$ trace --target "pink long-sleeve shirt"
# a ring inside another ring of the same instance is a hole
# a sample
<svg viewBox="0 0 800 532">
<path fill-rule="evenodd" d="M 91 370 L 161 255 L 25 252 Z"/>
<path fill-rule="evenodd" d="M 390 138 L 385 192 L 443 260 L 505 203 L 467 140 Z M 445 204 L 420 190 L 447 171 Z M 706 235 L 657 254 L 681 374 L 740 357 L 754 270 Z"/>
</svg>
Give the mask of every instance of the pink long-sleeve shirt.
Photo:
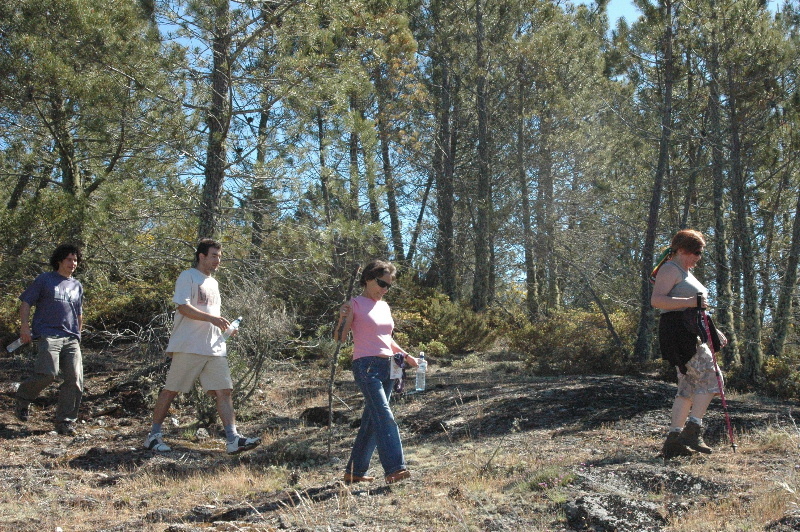
<svg viewBox="0 0 800 532">
<path fill-rule="evenodd" d="M 353 359 L 371 356 L 391 357 L 393 353 L 392 347 L 393 343 L 392 335 L 394 324 L 389 305 L 383 300 L 376 301 L 364 296 L 357 296 L 350 301 L 353 311 L 353 318 L 351 329 L 354 344 Z"/>
</svg>

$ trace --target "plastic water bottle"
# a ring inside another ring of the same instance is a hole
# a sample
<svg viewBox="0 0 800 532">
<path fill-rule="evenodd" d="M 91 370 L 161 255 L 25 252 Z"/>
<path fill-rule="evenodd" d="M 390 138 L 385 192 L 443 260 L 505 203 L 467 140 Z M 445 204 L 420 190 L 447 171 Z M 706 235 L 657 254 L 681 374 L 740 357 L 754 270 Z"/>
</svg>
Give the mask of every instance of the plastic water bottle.
<svg viewBox="0 0 800 532">
<path fill-rule="evenodd" d="M 227 341 L 229 337 L 233 334 L 234 331 L 238 330 L 238 329 L 243 318 L 240 316 L 239 317 L 235 319 L 223 333 L 222 336 L 222 341 Z"/>
<path fill-rule="evenodd" d="M 427 362 L 424 357 L 424 352 L 420 352 L 418 366 L 416 370 L 416 377 L 415 390 L 419 392 L 425 390 L 426 384 L 426 378 Z"/>
<path fill-rule="evenodd" d="M 21 338 L 19 338 L 7 346 L 6 350 L 10 353 L 20 347 L 23 343 Z"/>
</svg>

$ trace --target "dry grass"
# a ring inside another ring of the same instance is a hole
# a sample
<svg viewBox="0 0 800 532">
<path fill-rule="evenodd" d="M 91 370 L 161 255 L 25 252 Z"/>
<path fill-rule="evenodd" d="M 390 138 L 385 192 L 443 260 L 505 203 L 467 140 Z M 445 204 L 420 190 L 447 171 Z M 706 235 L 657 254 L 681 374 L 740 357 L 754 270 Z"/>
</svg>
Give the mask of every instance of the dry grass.
<svg viewBox="0 0 800 532">
<path fill-rule="evenodd" d="M 139 449 L 148 413 L 128 424 L 109 418 L 105 427 L 90 419 L 82 430 L 92 436 L 70 440 L 35 428 L 23 433 L 4 411 L 4 446 L 8 453 L 0 478 L 0 530 L 41 531 L 150 530 L 178 530 L 177 525 L 202 530 L 515 530 L 570 530 L 565 509 L 569 503 L 586 493 L 626 496 L 658 505 L 666 521 L 661 529 L 673 531 L 713 530 L 718 531 L 758 530 L 797 509 L 800 502 L 800 434 L 781 404 L 761 405 L 755 396 L 732 396 L 733 405 L 746 401 L 764 423 L 738 435 L 738 453 L 732 453 L 724 440 L 715 442 L 715 454 L 664 465 L 657 455 L 668 413 L 658 402 L 634 415 L 614 415 L 615 402 L 601 403 L 603 395 L 588 396 L 577 406 L 559 402 L 587 382 L 569 379 L 536 379 L 511 362 L 500 362 L 501 372 L 487 371 L 496 366 L 474 357 L 448 368 L 434 368 L 429 377 L 431 390 L 395 404 L 394 411 L 402 427 L 407 460 L 414 477 L 405 483 L 345 486 L 339 480 L 356 430 L 344 424 L 334 427 L 332 459 L 326 458 L 327 430 L 298 422 L 299 414 L 308 407 L 327 405 L 324 367 L 285 368 L 241 412 L 243 431 L 263 436 L 262 447 L 236 458 L 224 455 L 220 439 L 197 440 L 185 427 L 174 429 L 167 437 L 177 450 L 160 457 Z M 630 480 L 642 470 L 686 475 L 721 487 L 692 495 L 683 495 Z M 360 415 L 360 398 L 347 372 L 338 374 L 336 409 Z M 541 410 L 507 414 L 508 423 L 495 423 L 504 411 L 527 399 L 535 407 L 541 397 Z M 667 384 L 644 381 L 626 381 L 624 386 L 663 387 L 666 406 L 671 398 Z M 720 427 L 720 407 L 715 404 L 712 419 Z M 689 503 L 680 514 L 671 510 L 674 503 Z M 375 456 L 372 471 L 380 477 L 380 466 Z"/>
</svg>

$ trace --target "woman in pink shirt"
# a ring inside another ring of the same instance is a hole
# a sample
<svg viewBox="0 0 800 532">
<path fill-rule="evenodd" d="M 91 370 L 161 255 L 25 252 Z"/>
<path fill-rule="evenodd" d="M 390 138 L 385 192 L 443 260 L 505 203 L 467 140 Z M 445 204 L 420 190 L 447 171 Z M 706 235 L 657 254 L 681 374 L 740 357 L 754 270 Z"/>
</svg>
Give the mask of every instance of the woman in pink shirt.
<svg viewBox="0 0 800 532">
<path fill-rule="evenodd" d="M 344 481 L 348 483 L 373 481 L 374 477 L 366 475 L 374 451 L 377 447 L 386 482 L 393 483 L 410 477 L 405 461 L 398 427 L 390 408 L 389 401 L 394 382 L 390 377 L 390 367 L 394 353 L 402 353 L 410 367 L 417 367 L 417 359 L 407 354 L 395 341 L 392 336 L 394 324 L 389 306 L 383 299 L 395 280 L 396 267 L 388 262 L 377 260 L 365 266 L 359 282 L 363 289 L 362 294 L 341 306 L 339 323 L 335 330 L 342 333 L 338 340 L 343 342 L 352 331 L 354 345 L 352 369 L 355 381 L 364 396 L 365 403 L 360 426 L 344 476 Z"/>
</svg>

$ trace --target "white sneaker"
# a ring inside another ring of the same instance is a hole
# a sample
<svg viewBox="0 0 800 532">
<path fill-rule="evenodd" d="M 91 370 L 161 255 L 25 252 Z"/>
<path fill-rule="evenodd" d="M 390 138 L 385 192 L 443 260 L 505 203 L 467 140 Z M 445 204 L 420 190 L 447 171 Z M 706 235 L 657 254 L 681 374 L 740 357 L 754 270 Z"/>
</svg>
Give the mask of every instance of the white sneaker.
<svg viewBox="0 0 800 532">
<path fill-rule="evenodd" d="M 244 451 L 250 450 L 258 446 L 261 442 L 261 438 L 247 438 L 242 436 L 238 436 L 235 440 L 227 443 L 226 447 L 227 453 L 231 455 L 240 453 Z"/>
<path fill-rule="evenodd" d="M 168 445 L 164 443 L 163 438 L 161 433 L 157 433 L 153 434 L 149 434 L 145 440 L 144 445 L 145 449 L 152 450 L 158 452 L 167 452 L 171 450 L 171 449 Z"/>
</svg>

